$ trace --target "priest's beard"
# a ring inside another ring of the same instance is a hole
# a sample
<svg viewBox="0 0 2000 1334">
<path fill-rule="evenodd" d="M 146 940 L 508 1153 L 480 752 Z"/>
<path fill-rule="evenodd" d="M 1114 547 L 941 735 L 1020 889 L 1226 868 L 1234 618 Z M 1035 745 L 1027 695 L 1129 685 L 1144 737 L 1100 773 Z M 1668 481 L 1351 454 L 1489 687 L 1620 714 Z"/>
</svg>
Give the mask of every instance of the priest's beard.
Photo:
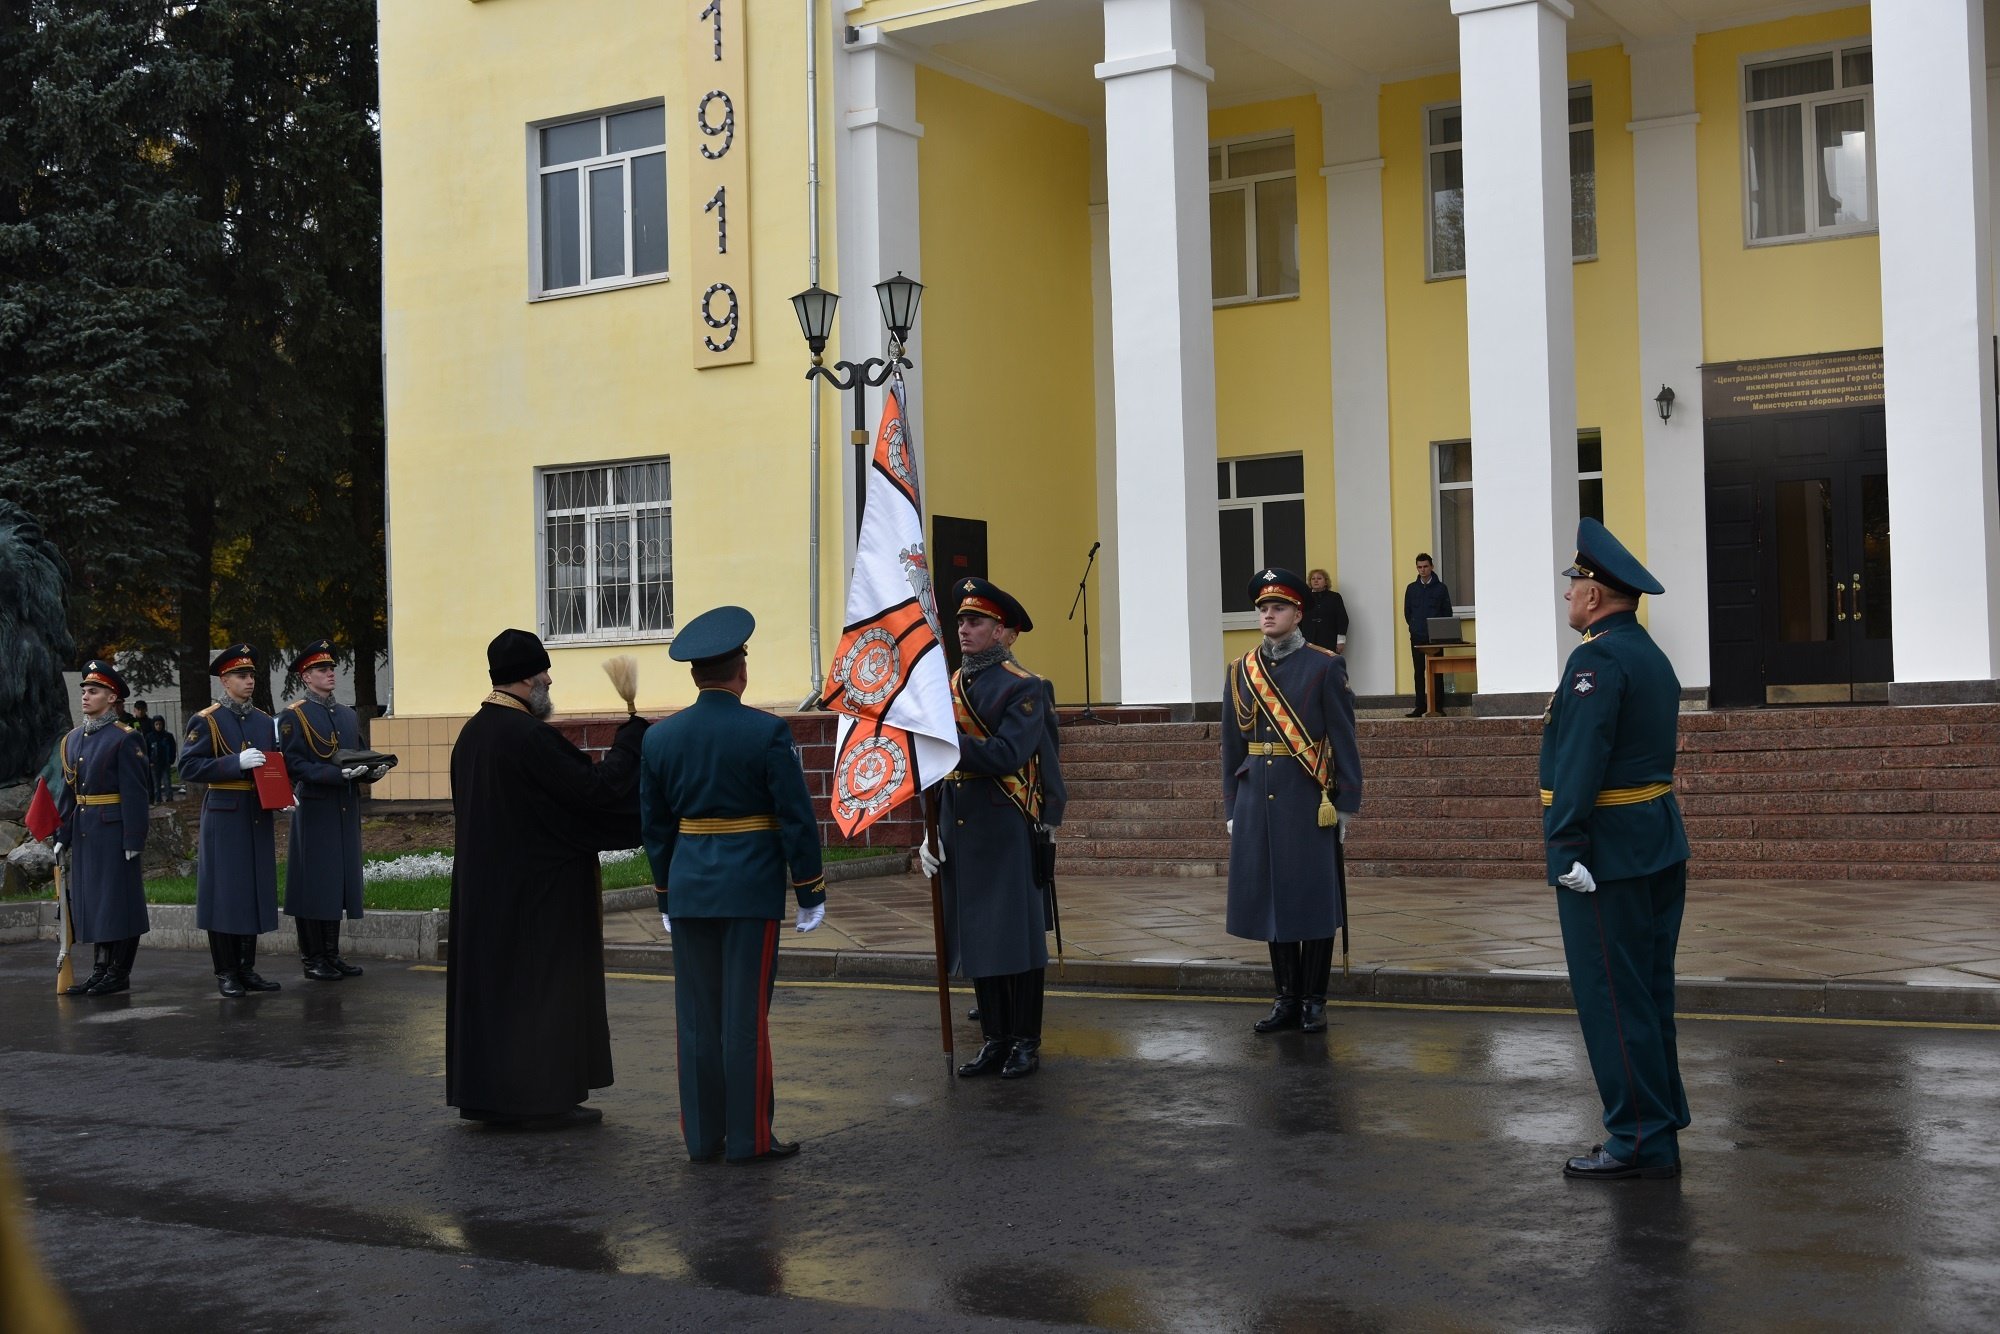
<svg viewBox="0 0 2000 1334">
<path fill-rule="evenodd" d="M 539 684 L 531 687 L 527 703 L 528 712 L 539 720 L 547 720 L 554 713 L 549 684 Z"/>
</svg>

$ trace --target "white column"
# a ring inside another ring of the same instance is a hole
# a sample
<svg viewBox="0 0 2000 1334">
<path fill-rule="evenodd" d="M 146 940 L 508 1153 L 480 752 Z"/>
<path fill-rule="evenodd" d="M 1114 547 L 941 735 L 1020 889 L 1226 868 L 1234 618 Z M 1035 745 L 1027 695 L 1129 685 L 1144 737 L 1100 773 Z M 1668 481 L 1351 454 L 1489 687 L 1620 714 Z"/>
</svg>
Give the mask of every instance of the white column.
<svg viewBox="0 0 2000 1334">
<path fill-rule="evenodd" d="M 1889 500 L 1895 589 L 1895 700 L 1992 696 L 2000 664 L 2000 505 L 1996 498 L 1992 287 L 1984 17 L 1982 0 L 1902 0 L 1879 8 L 1873 38 Z M 1899 689 L 1915 683 L 1985 683 L 1985 691 Z"/>
<path fill-rule="evenodd" d="M 1120 670 L 1124 703 L 1186 705 L 1220 699 L 1222 659 L 1215 463 L 1217 455 L 1206 150 L 1208 82 L 1203 9 L 1197 0 L 1104 0 L 1105 59 L 1095 70 L 1104 86 L 1119 555 Z"/>
<path fill-rule="evenodd" d="M 1101 700 L 1123 701 L 1120 647 L 1118 505 L 1117 437 L 1113 351 L 1109 213 L 1103 131 L 1098 127 L 1090 135 L 1093 159 L 1090 204 L 1096 500 L 1096 540 L 1101 543 L 1091 590 L 1092 632 L 1091 648 L 1098 666 L 1092 690 Z"/>
<path fill-rule="evenodd" d="M 1485 712 L 1539 711 L 1574 640 L 1563 613 L 1559 572 L 1573 556 L 1577 512 L 1574 331 L 1567 126 L 1566 24 L 1573 12 L 1566 0 L 1451 0 L 1459 25 L 1463 117 L 1469 378 L 1474 465 L 1479 677 Z"/>
<path fill-rule="evenodd" d="M 876 28 L 868 27 L 846 46 L 842 86 L 845 109 L 839 184 L 839 355 L 853 363 L 884 354 L 887 337 L 874 284 L 900 271 L 921 281 L 918 169 L 918 145 L 924 129 L 916 120 L 915 63 Z M 920 472 L 928 449 L 922 421 L 922 309 L 908 345 L 906 420 L 913 432 Z M 842 442 L 848 486 L 844 510 L 848 555 L 852 560 L 856 477 L 853 468 L 851 395 L 841 394 L 836 439 Z M 868 392 L 867 429 L 872 432 L 880 414 L 881 389 Z"/>
<path fill-rule="evenodd" d="M 1391 521 L 1388 366 L 1378 87 L 1370 85 L 1338 94 L 1320 93 L 1326 201 L 1333 437 L 1335 465 L 1337 584 L 1350 618 L 1347 659 L 1351 685 L 1359 695 L 1388 695 L 1396 692 L 1396 664 L 1404 640 Z"/>
<path fill-rule="evenodd" d="M 1692 38 L 1627 46 L 1633 77 L 1633 135 L 1639 330 L 1639 398 L 1650 401 L 1664 384 L 1676 392 L 1671 418 L 1663 423 L 1649 401 L 1644 407 L 1645 562 L 1668 592 L 1648 601 L 1648 626 L 1686 688 L 1706 687 L 1710 679 L 1706 557 L 1704 421 L 1699 367 L 1703 350 L 1702 304 Z"/>
</svg>

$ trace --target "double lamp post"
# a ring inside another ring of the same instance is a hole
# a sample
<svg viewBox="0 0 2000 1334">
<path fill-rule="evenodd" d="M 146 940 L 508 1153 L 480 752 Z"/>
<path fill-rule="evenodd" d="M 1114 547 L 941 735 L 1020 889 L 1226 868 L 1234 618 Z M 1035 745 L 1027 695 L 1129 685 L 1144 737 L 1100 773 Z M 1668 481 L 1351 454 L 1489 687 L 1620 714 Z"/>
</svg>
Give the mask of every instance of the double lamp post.
<svg viewBox="0 0 2000 1334">
<path fill-rule="evenodd" d="M 822 377 L 838 390 L 853 393 L 853 422 L 851 440 L 855 453 L 855 510 L 857 534 L 865 502 L 865 482 L 870 435 L 866 420 L 866 388 L 883 386 L 898 369 L 912 364 L 904 354 L 909 333 L 915 322 L 924 286 L 901 272 L 874 285 L 889 338 L 886 358 L 870 357 L 858 363 L 840 359 L 830 371 L 822 360 L 832 329 L 839 296 L 814 284 L 791 300 L 813 360 L 806 378 Z"/>
</svg>

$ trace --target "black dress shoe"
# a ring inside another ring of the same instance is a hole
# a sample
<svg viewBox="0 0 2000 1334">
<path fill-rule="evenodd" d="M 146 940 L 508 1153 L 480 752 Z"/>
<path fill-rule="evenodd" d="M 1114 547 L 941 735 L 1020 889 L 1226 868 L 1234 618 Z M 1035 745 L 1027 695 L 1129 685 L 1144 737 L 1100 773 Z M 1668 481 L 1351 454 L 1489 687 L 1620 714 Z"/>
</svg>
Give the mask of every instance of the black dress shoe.
<svg viewBox="0 0 2000 1334">
<path fill-rule="evenodd" d="M 129 991 L 129 973 L 115 969 L 107 972 L 103 978 L 89 987 L 86 994 L 92 997 L 99 997 Z"/>
<path fill-rule="evenodd" d="M 1302 1002 L 1299 1027 L 1304 1032 L 1324 1032 L 1327 1026 L 1325 999 L 1308 998 Z"/>
<path fill-rule="evenodd" d="M 252 968 L 243 972 L 240 976 L 241 985 L 246 992 L 273 992 L 281 990 L 281 984 L 263 978 Z"/>
<path fill-rule="evenodd" d="M 960 1065 L 956 1073 L 961 1077 L 972 1077 L 984 1075 L 999 1070 L 1009 1057 L 1011 1045 L 1004 1040 L 987 1039 L 972 1060 Z"/>
<path fill-rule="evenodd" d="M 967 1010 L 966 1017 L 968 1021 L 977 1022 L 981 1016 L 979 1007 L 975 1005 Z"/>
<path fill-rule="evenodd" d="M 1255 1032 L 1266 1033 L 1299 1027 L 1301 1015 L 1301 1004 L 1296 998 L 1280 997 L 1274 1001 L 1272 1009 L 1266 1017 L 1252 1025 Z"/>
<path fill-rule="evenodd" d="M 343 975 L 338 971 L 324 958 L 317 957 L 304 961 L 304 975 L 307 979 L 325 981 L 342 980 Z"/>
<path fill-rule="evenodd" d="M 1419 709 L 1413 709 L 1403 716 L 1407 718 L 1417 718 L 1425 716 L 1425 710 Z"/>
<path fill-rule="evenodd" d="M 87 994 L 91 988 L 103 981 L 107 970 L 103 967 L 99 967 L 86 978 L 80 978 L 60 994 L 68 996 L 78 996 Z"/>
<path fill-rule="evenodd" d="M 1033 1075 L 1039 1068 L 1039 1048 L 1041 1044 L 1039 1039 L 1022 1039 L 1015 1043 L 1000 1073 L 1002 1079 L 1017 1079 Z"/>
<path fill-rule="evenodd" d="M 1663 1179 L 1678 1177 L 1680 1169 L 1678 1164 L 1645 1167 L 1616 1157 L 1601 1145 L 1595 1145 L 1590 1154 L 1568 1159 L 1563 1170 L 1564 1177 L 1591 1180 L 1618 1180 L 1634 1178 Z"/>
<path fill-rule="evenodd" d="M 226 998 L 242 998 L 246 993 L 243 981 L 232 974 L 218 974 L 216 978 L 219 994 Z"/>
<path fill-rule="evenodd" d="M 354 977 L 363 975 L 364 971 L 362 967 L 351 965 L 338 955 L 327 956 L 324 962 L 342 977 Z"/>
<path fill-rule="evenodd" d="M 746 1157 L 728 1158 L 727 1163 L 731 1165 L 747 1165 L 790 1158 L 800 1152 L 801 1145 L 798 1141 L 788 1142 L 773 1139 L 768 1149 L 763 1153 Z"/>
</svg>

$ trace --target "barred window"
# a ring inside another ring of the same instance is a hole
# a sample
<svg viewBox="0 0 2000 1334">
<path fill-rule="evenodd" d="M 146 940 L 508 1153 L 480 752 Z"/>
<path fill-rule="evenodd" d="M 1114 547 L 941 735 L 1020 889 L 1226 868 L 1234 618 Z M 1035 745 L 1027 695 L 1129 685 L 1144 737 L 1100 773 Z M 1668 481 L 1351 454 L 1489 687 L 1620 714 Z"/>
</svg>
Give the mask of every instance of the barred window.
<svg viewBox="0 0 2000 1334">
<path fill-rule="evenodd" d="M 663 458 L 632 463 L 544 470 L 539 475 L 540 542 L 543 554 L 541 634 L 550 641 L 581 642 L 665 638 L 673 631 L 673 560 L 670 461 Z"/>
</svg>

